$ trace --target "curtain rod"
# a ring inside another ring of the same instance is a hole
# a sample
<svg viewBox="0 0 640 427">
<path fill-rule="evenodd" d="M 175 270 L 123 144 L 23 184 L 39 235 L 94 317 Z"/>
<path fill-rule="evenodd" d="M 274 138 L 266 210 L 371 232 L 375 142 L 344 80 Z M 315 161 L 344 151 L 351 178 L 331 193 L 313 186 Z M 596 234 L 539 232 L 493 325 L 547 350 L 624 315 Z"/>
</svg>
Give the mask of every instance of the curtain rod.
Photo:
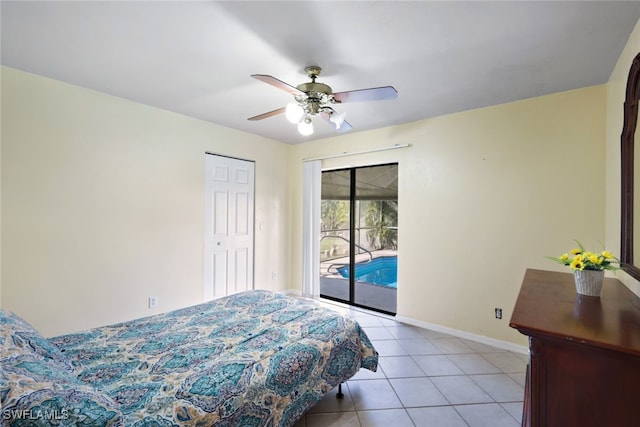
<svg viewBox="0 0 640 427">
<path fill-rule="evenodd" d="M 396 144 L 389 147 L 385 147 L 366 150 L 353 152 L 344 152 L 339 154 L 323 156 L 307 158 L 303 158 L 303 161 L 309 161 L 329 159 L 334 158 L 354 155 L 371 153 L 375 152 L 392 150 L 397 149 L 409 147 L 412 146 L 409 144 Z"/>
</svg>

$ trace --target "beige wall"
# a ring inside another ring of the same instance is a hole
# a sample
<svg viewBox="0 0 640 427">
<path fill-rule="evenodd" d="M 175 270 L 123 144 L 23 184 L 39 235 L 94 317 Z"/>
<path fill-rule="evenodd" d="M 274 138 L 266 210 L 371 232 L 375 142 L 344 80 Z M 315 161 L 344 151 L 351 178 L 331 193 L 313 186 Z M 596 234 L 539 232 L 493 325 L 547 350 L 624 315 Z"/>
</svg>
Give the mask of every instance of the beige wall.
<svg viewBox="0 0 640 427">
<path fill-rule="evenodd" d="M 607 146 L 606 155 L 606 234 L 607 246 L 615 249 L 619 254 L 620 246 L 620 214 L 621 195 L 620 140 L 623 124 L 623 106 L 625 99 L 626 85 L 629 71 L 633 60 L 640 50 L 640 20 L 629 39 L 607 84 L 607 125 L 606 142 Z M 640 296 L 640 283 L 625 273 L 619 271 L 616 276 Z"/>
<path fill-rule="evenodd" d="M 524 345 L 525 339 L 507 326 L 525 268 L 564 269 L 543 258 L 568 249 L 576 238 L 591 246 L 605 240 L 609 249 L 619 247 L 619 203 L 619 132 L 616 120 L 616 72 L 608 84 L 420 121 L 390 128 L 356 133 L 303 145 L 290 146 L 11 69 L 2 68 L 2 264 L 0 290 L 2 307 L 16 311 L 49 336 L 150 314 L 146 297 L 157 294 L 161 311 L 198 302 L 202 299 L 204 151 L 256 160 L 256 220 L 266 227 L 256 230 L 256 286 L 276 290 L 301 290 L 301 179 L 303 158 L 409 143 L 411 148 L 326 160 L 322 167 L 331 168 L 390 162 L 400 163 L 400 247 L 398 309 L 401 317 Z M 639 50 L 640 39 L 635 31 L 626 50 Z M 493 307 L 503 307 L 503 320 L 493 319 Z M 271 272 L 277 272 L 281 279 L 273 281 Z M 585 185 L 574 192 L 579 181 Z"/>
<path fill-rule="evenodd" d="M 4 67 L 2 71 L 2 306 L 23 316 L 45 335 L 65 333 L 151 314 L 147 306 L 148 295 L 159 296 L 159 312 L 203 301 L 204 189 L 204 156 L 207 151 L 256 161 L 256 221 L 264 224 L 263 229 L 255 229 L 255 280 L 258 287 L 279 290 L 288 289 L 289 228 L 288 217 L 289 195 L 286 188 L 288 173 L 285 161 L 289 146 L 183 116 Z M 280 281 L 272 281 L 272 272 L 279 273 Z"/>
<path fill-rule="evenodd" d="M 438 325 L 517 344 L 526 344 L 525 338 L 507 326 L 525 268 L 564 269 L 544 258 L 573 248 L 575 237 L 587 245 L 597 245 L 604 240 L 604 220 L 605 86 L 601 85 L 422 121 L 385 129 L 360 133 L 294 147 L 293 214 L 294 237 L 300 233 L 301 199 L 300 175 L 304 158 L 406 143 L 412 144 L 410 148 L 333 159 L 323 162 L 324 169 L 372 163 L 399 162 L 399 232 L 398 313 L 400 317 Z M 291 278 L 301 277 L 300 257 L 294 257 Z M 503 307 L 503 320 L 494 319 L 494 307 Z M 292 254 L 300 253 L 299 239 L 293 239 Z"/>
</svg>

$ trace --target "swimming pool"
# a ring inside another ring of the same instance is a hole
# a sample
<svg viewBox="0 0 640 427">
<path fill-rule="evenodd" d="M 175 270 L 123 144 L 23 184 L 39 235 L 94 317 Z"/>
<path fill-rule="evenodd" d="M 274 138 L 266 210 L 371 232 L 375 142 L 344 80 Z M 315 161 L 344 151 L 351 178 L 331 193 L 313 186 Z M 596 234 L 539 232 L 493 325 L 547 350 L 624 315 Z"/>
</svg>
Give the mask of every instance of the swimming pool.
<svg viewBox="0 0 640 427">
<path fill-rule="evenodd" d="M 355 279 L 358 281 L 381 285 L 393 288 L 397 288 L 397 256 L 386 256 L 384 257 L 375 258 L 371 261 L 359 263 L 355 264 Z M 342 277 L 348 278 L 350 273 L 350 266 L 338 267 L 338 271 Z"/>
</svg>

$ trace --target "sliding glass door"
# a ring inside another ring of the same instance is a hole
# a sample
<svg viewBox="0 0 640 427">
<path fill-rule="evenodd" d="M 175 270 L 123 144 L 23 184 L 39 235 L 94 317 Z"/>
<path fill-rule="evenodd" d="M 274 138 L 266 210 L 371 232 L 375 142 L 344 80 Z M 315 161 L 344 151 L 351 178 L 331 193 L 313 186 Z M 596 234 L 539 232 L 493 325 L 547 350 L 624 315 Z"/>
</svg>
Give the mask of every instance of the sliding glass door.
<svg viewBox="0 0 640 427">
<path fill-rule="evenodd" d="M 398 207 L 397 188 L 398 164 L 383 165 L 322 172 L 322 193 L 320 259 L 321 266 L 320 293 L 323 297 L 391 314 L 396 313 L 397 275 L 397 229 Z"/>
</svg>

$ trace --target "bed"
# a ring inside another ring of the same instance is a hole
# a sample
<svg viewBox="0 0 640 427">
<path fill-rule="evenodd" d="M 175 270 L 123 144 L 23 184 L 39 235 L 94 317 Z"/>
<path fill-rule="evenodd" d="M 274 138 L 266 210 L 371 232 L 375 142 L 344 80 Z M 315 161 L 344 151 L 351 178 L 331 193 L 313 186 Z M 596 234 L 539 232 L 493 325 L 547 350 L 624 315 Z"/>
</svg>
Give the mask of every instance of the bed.
<svg viewBox="0 0 640 427">
<path fill-rule="evenodd" d="M 53 425 L 113 426 L 291 426 L 331 390 L 351 377 L 361 368 L 377 370 L 378 354 L 358 323 L 314 302 L 265 291 L 251 291 L 167 313 L 48 339 L 42 337 L 22 319 L 6 311 L 1 313 L 0 396 L 2 422 L 12 426 Z"/>
</svg>

